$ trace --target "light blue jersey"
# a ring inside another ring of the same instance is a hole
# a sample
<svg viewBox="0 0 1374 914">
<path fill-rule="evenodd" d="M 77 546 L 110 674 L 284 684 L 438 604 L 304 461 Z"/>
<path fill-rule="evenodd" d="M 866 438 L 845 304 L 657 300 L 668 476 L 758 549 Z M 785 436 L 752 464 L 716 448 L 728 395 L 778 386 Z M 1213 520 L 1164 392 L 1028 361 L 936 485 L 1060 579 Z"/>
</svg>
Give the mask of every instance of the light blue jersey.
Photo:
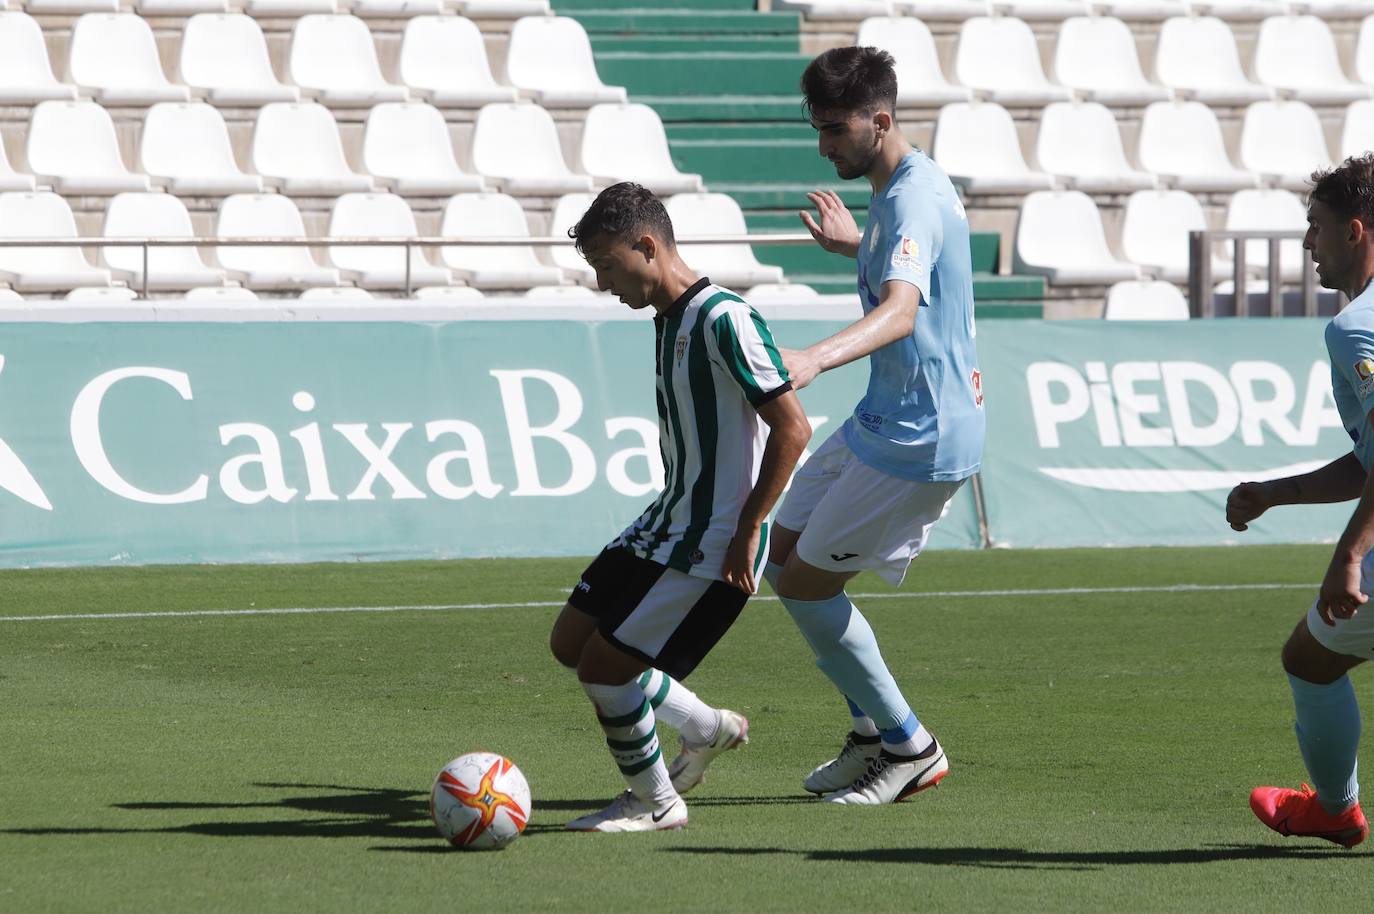
<svg viewBox="0 0 1374 914">
<path fill-rule="evenodd" d="M 911 336 L 871 353 L 868 391 L 844 426 L 845 441 L 861 462 L 899 478 L 918 481 L 956 481 L 972 475 L 979 469 L 985 434 L 981 377 L 977 366 L 969 227 L 962 203 L 948 177 L 931 159 L 917 149 L 905 156 L 884 189 L 871 199 L 868 223 L 858 251 L 858 289 L 865 314 L 879 306 L 882 284 L 895 280 L 911 283 L 920 291 L 920 307 Z"/>
<path fill-rule="evenodd" d="M 1354 454 L 1368 473 L 1374 460 L 1374 432 L 1367 418 L 1374 405 L 1374 286 L 1367 286 L 1365 291 L 1350 302 L 1328 325 L 1325 332 L 1325 339 L 1332 368 L 1332 385 L 1334 401 L 1344 426 L 1354 443 Z"/>
</svg>

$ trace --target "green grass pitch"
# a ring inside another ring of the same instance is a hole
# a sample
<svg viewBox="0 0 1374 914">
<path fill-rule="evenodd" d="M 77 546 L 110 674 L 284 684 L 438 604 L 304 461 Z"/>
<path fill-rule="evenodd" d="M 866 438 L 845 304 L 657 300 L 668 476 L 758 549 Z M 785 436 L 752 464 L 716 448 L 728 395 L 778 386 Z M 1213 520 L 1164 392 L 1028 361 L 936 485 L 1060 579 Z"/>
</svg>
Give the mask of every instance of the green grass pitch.
<svg viewBox="0 0 1374 914">
<path fill-rule="evenodd" d="M 800 777 L 835 751 L 848 726 L 844 710 L 777 601 L 759 598 L 689 682 L 706 700 L 735 708 L 751 718 L 752 743 L 719 759 L 702 787 L 688 797 L 691 823 L 681 832 L 619 837 L 561 833 L 563 823 L 606 802 L 622 787 L 585 697 L 546 651 L 548 629 L 581 560 L 16 571 L 0 578 L 0 912 L 851 911 L 1343 911 L 1368 888 L 1365 854 L 1268 833 L 1248 812 L 1246 793 L 1257 783 L 1297 784 L 1303 777 L 1278 649 L 1310 601 L 1330 548 L 1316 547 L 937 553 L 919 559 L 900 592 L 865 576 L 850 589 L 878 631 L 887 658 L 920 716 L 945 743 L 953 766 L 943 784 L 900 805 L 872 809 L 821 805 L 801 793 Z M 536 805 L 526 836 L 501 853 L 451 852 L 434 833 L 426 813 L 428 785 L 447 759 L 475 748 L 503 752 L 523 767 Z M 207 610 L 453 605 L 481 608 L 208 616 Z M 189 612 L 198 614 L 18 621 L 13 616 Z"/>
</svg>

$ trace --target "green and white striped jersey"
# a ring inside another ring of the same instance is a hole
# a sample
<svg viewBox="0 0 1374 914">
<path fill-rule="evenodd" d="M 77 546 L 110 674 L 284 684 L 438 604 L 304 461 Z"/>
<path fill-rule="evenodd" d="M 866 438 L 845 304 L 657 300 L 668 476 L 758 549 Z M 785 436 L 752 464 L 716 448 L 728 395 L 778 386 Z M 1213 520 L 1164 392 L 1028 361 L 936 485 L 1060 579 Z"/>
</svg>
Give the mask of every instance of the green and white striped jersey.
<svg viewBox="0 0 1374 914">
<path fill-rule="evenodd" d="M 755 410 L 792 387 L 765 320 L 737 295 L 703 278 L 686 291 L 670 309 L 656 318 L 656 396 L 666 485 L 654 502 L 615 541 L 637 555 L 697 577 L 720 580 L 725 556 L 743 506 L 757 481 L 768 430 Z M 766 524 L 760 550 L 766 555 Z"/>
</svg>

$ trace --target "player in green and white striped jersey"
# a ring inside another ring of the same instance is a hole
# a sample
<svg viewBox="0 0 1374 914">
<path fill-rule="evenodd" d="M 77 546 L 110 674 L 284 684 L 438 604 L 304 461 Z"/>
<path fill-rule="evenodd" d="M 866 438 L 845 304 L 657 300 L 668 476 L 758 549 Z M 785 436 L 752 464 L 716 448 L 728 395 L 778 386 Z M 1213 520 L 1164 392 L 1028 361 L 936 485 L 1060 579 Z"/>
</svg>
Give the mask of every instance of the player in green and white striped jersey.
<svg viewBox="0 0 1374 914">
<path fill-rule="evenodd" d="M 666 485 L 657 498 L 585 571 L 556 622 L 550 644 L 559 661 L 574 669 L 596 708 L 608 745 L 630 788 L 603 810 L 568 823 L 569 830 L 642 831 L 681 827 L 688 817 L 680 793 L 699 783 L 712 757 L 747 740 L 748 721 L 734 712 L 707 706 L 681 684 L 738 616 L 755 585 L 767 550 L 767 520 L 812 433 L 765 321 L 737 295 L 698 276 L 680 259 L 668 215 L 654 194 L 636 184 L 622 182 L 602 192 L 570 233 L 597 276 L 599 286 L 632 308 L 654 308 L 657 409 Z M 663 763 L 654 728 L 658 716 L 679 729 L 684 749 L 670 768 Z"/>
</svg>

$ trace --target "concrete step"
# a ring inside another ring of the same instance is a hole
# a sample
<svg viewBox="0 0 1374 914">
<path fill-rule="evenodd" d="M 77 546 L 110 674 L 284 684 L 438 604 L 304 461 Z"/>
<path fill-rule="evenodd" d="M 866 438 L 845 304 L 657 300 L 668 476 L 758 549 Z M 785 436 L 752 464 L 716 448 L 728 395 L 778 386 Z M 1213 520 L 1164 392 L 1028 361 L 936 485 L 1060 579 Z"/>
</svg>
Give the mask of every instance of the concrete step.
<svg viewBox="0 0 1374 914">
<path fill-rule="evenodd" d="M 688 42 L 697 51 L 737 53 L 797 53 L 799 46 L 798 36 L 790 34 L 698 34 L 687 35 L 675 33 L 626 35 L 605 33 L 590 33 L 593 53 L 598 56 L 609 53 L 634 53 L 661 54 L 679 50 Z"/>
<path fill-rule="evenodd" d="M 664 95 L 641 91 L 630 85 L 631 100 L 649 105 L 655 109 L 665 124 L 693 122 L 715 124 L 726 122 L 770 122 L 776 124 L 806 123 L 802 115 L 800 91 L 783 95 Z M 602 71 L 603 81 L 612 82 Z"/>
<path fill-rule="evenodd" d="M 753 94 L 788 97 L 792 100 L 792 117 L 799 117 L 800 90 L 798 80 L 812 57 L 798 53 L 758 52 L 752 53 L 675 51 L 666 53 L 620 52 L 596 54 L 597 69 L 603 81 L 609 84 L 626 86 L 631 93 L 672 97 L 705 95 L 709 97 L 727 95 L 747 86 Z"/>
<path fill-rule="evenodd" d="M 646 0 L 552 0 L 551 5 L 556 13 L 591 11 L 613 11 L 618 12 L 657 9 L 659 5 Z M 704 11 L 731 11 L 746 12 L 753 11 L 757 4 L 752 0 L 675 0 L 670 4 L 674 10 L 692 14 Z"/>
<path fill-rule="evenodd" d="M 560 9 L 556 11 L 577 19 L 590 34 L 612 34 L 629 35 L 662 33 L 683 35 L 748 34 L 760 35 L 779 34 L 796 36 L 800 34 L 801 16 L 796 13 L 767 13 L 727 10 L 704 11 L 680 9 L 647 8 L 641 2 L 638 9 Z"/>
</svg>

